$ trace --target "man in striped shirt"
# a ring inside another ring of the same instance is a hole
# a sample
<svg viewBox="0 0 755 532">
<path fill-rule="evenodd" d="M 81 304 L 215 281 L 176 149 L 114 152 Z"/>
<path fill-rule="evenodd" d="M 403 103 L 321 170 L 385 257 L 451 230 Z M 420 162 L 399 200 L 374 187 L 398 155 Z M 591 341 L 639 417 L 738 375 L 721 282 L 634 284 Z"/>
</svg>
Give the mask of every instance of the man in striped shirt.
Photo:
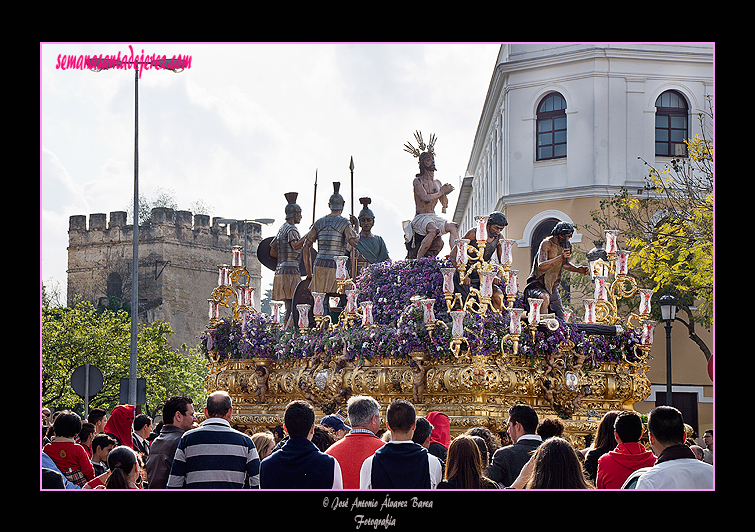
<svg viewBox="0 0 755 532">
<path fill-rule="evenodd" d="M 251 438 L 245 434 L 232 428 L 230 422 L 233 410 L 230 396 L 225 391 L 216 391 L 208 396 L 206 407 L 204 411 L 206 419 L 198 428 L 190 430 L 183 434 L 177 447 L 166 488 L 207 489 L 223 489 L 258 488 L 260 463 L 259 456 Z"/>
</svg>

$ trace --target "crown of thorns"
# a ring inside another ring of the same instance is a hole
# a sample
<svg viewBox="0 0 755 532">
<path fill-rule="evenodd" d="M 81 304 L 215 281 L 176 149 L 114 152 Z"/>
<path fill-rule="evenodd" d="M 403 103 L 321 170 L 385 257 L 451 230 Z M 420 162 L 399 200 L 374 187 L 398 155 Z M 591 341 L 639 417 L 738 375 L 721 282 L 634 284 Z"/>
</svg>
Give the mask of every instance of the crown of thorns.
<svg viewBox="0 0 755 532">
<path fill-rule="evenodd" d="M 414 136 L 418 145 L 419 149 L 414 147 L 411 142 L 407 142 L 404 146 L 404 151 L 405 151 L 411 154 L 415 157 L 420 157 L 421 153 L 425 151 L 429 152 L 434 154 L 434 147 L 437 137 L 433 134 L 431 134 L 428 144 L 426 145 L 423 140 L 421 132 L 417 131 L 414 134 Z"/>
</svg>

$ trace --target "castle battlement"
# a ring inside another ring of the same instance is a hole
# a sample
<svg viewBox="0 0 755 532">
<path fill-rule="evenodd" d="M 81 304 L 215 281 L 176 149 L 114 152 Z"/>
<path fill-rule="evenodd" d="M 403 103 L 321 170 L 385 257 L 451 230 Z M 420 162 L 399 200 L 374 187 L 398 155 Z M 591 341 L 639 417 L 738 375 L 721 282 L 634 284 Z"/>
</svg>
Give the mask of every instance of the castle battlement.
<svg viewBox="0 0 755 532">
<path fill-rule="evenodd" d="M 244 231 L 244 223 L 219 224 L 223 217 L 212 217 L 212 223 L 209 215 L 193 214 L 189 211 L 160 207 L 152 208 L 150 222 L 139 226 L 139 240 L 146 242 L 159 239 L 176 241 L 182 243 L 223 248 L 227 249 L 235 245 L 243 245 Z M 112 211 L 108 222 L 106 213 L 90 213 L 88 226 L 86 215 L 73 215 L 69 217 L 69 246 L 100 244 L 119 244 L 133 239 L 133 224 L 126 224 L 128 214 L 124 211 Z M 261 240 L 261 226 L 253 222 L 246 222 L 247 240 L 257 241 Z"/>
</svg>

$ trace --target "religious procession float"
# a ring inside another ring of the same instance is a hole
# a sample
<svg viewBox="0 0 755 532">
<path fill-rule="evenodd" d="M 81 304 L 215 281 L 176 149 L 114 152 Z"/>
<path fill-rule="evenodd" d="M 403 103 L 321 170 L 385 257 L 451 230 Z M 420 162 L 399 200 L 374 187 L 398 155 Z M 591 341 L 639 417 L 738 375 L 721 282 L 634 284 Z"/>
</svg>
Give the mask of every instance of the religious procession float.
<svg viewBox="0 0 755 532">
<path fill-rule="evenodd" d="M 565 436 L 576 445 L 584 445 L 584 435 L 593 434 L 601 417 L 606 411 L 629 409 L 649 395 L 650 384 L 646 376 L 654 322 L 650 320 L 651 290 L 638 289 L 635 279 L 627 274 L 628 252 L 616 249 L 616 232 L 607 231 L 605 245 L 588 253 L 590 276 L 594 284 L 594 298 L 584 299 L 584 312 L 548 313 L 541 298 L 526 297 L 520 288 L 519 271 L 512 269 L 512 241 L 490 232 L 500 213 L 477 217 L 477 227 L 453 242 L 452 256 L 380 261 L 357 268 L 358 245 L 348 251 L 356 231 L 345 230 L 338 246 L 328 242 L 327 231 L 315 235 L 319 220 L 303 238 L 294 230 L 302 211 L 295 203 L 296 194 L 287 194 L 286 222 L 274 239 L 277 248 L 276 275 L 293 264 L 299 281 L 291 295 L 272 301 L 270 314 L 253 309 L 248 273 L 242 264 L 241 247 L 232 249 L 231 264 L 219 266 L 218 284 L 209 298 L 209 323 L 200 340 L 208 362 L 207 391 L 226 390 L 234 402 L 233 426 L 250 433 L 282 425 L 285 406 L 295 398 L 310 401 L 322 416 L 344 410 L 349 396 L 365 394 L 376 398 L 384 408 L 395 399 L 411 400 L 420 416 L 436 410 L 449 415 L 452 436 L 481 425 L 496 433 L 506 431 L 507 411 L 512 404 L 525 403 L 534 407 L 540 417 L 559 416 L 566 426 Z M 627 317 L 618 316 L 619 301 L 639 295 L 639 308 Z M 317 282 L 318 266 L 332 267 L 332 289 Z M 329 203 L 332 219 L 340 213 L 337 184 Z M 371 218 L 366 202 L 358 221 Z M 309 251 L 314 239 L 320 244 L 316 254 Z M 427 154 L 433 151 L 416 137 Z M 280 248 L 287 244 L 301 255 Z"/>
</svg>

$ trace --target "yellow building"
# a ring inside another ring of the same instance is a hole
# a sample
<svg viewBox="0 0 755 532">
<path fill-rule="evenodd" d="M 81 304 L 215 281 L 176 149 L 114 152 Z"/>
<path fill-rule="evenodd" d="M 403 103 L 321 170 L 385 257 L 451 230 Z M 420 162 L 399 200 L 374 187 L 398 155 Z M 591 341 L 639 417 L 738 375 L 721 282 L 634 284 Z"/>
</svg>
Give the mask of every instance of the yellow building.
<svg viewBox="0 0 755 532">
<path fill-rule="evenodd" d="M 623 188 L 633 194 L 642 191 L 647 173 L 643 160 L 660 169 L 676 156 L 684 156 L 683 140 L 701 132 L 697 117 L 713 92 L 713 47 L 711 43 L 687 44 L 546 44 L 502 44 L 479 122 L 465 177 L 460 182 L 458 199 L 453 218 L 462 233 L 474 226 L 474 217 L 501 210 L 506 216 L 509 224 L 503 236 L 515 240 L 513 269 L 519 270 L 519 280 L 522 291 L 537 247 L 558 221 L 572 222 L 577 228 L 572 239 L 575 248 L 585 253 L 596 245 L 583 228 L 592 222 L 590 212 Z M 713 384 L 705 355 L 689 337 L 685 324 L 675 322 L 671 330 L 673 402 L 700 436 L 713 426 Z M 652 385 L 650 397 L 634 406 L 639 412 L 648 413 L 655 405 L 666 404 L 666 333 L 663 322 L 655 327 L 651 369 L 647 373 Z M 581 320 L 584 308 L 578 294 L 564 300 Z M 697 333 L 713 351 L 713 335 L 698 326 Z"/>
</svg>

